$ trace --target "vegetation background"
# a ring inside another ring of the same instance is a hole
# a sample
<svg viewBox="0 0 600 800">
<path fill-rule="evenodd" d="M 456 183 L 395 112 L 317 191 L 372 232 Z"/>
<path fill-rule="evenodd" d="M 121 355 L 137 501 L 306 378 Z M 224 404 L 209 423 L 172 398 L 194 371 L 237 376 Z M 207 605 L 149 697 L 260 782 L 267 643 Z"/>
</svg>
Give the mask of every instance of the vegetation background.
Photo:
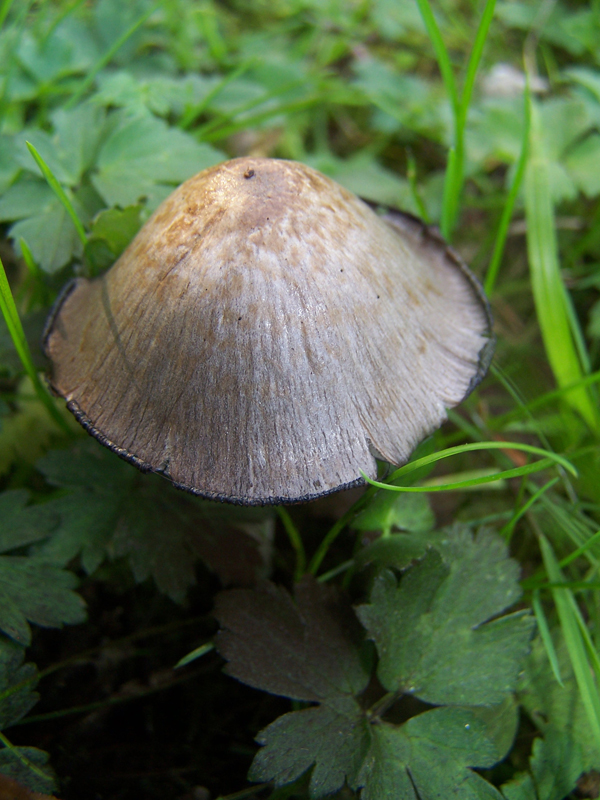
<svg viewBox="0 0 600 800">
<path fill-rule="evenodd" d="M 428 800 L 440 797 L 552 800 L 600 795 L 600 492 L 598 383 L 600 371 L 600 3 L 517 0 L 201 0 L 4 1 L 0 3 L 0 251 L 6 274 L 0 270 L 0 725 L 0 796 L 30 798 L 29 789 L 70 799 L 341 798 Z M 60 288 L 73 274 L 96 275 L 112 264 L 153 209 L 185 178 L 225 158 L 247 154 L 296 159 L 316 167 L 361 196 L 417 214 L 443 231 L 479 275 L 491 299 L 498 342 L 491 373 L 480 387 L 389 481 L 396 491 L 373 488 L 287 509 L 231 509 L 178 493 L 159 477 L 140 474 L 85 435 L 45 389 L 39 341 L 45 318 Z"/>
</svg>

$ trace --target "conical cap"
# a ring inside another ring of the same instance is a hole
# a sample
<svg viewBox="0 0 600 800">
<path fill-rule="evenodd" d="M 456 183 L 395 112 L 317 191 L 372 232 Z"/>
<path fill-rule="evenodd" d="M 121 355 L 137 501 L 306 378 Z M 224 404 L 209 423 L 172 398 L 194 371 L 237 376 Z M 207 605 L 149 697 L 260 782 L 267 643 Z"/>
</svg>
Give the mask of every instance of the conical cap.
<svg viewBox="0 0 600 800">
<path fill-rule="evenodd" d="M 300 163 L 244 157 L 205 170 L 181 185 L 157 210 L 113 267 L 99 279 L 76 279 L 63 294 L 49 322 L 44 345 L 53 365 L 52 384 L 81 422 L 100 441 L 144 469 L 162 472 L 180 487 L 200 495 L 245 504 L 292 502 L 312 498 L 362 482 L 360 471 L 376 476 L 375 455 L 397 465 L 406 462 L 416 444 L 446 420 L 446 409 L 459 403 L 484 374 L 490 346 L 489 315 L 480 287 L 461 261 L 414 219 L 397 213 L 379 217 L 369 206 L 325 176 Z"/>
</svg>

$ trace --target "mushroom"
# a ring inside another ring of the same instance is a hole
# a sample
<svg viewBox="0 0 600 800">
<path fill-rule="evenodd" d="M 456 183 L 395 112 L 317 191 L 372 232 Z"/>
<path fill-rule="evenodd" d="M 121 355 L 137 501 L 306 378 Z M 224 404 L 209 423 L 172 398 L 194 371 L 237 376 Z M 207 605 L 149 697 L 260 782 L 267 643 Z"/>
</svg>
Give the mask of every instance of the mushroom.
<svg viewBox="0 0 600 800">
<path fill-rule="evenodd" d="M 77 278 L 65 288 L 48 322 L 43 344 L 53 366 L 51 385 L 85 429 L 106 446 L 145 471 L 161 472 L 179 487 L 200 496 L 248 505 L 300 502 L 363 483 L 361 473 L 377 475 L 376 458 L 398 465 L 406 462 L 415 446 L 446 419 L 446 409 L 459 403 L 481 381 L 491 357 L 490 313 L 480 285 L 458 256 L 438 236 L 413 217 L 392 210 L 382 214 L 322 174 L 297 162 L 259 158 L 237 158 L 201 172 L 178 187 L 160 206 L 112 268 L 96 280 Z"/>
</svg>

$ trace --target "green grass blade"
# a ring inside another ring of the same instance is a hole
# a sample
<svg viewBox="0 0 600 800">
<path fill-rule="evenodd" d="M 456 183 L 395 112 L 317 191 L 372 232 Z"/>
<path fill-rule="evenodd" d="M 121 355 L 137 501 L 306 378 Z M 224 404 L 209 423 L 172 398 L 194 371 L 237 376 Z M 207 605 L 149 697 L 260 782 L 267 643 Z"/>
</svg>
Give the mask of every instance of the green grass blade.
<svg viewBox="0 0 600 800">
<path fill-rule="evenodd" d="M 530 139 L 530 153 L 525 178 L 525 201 L 527 224 L 527 245 L 533 294 L 539 323 L 547 356 L 558 385 L 562 388 L 581 379 L 582 370 L 573 339 L 565 297 L 565 289 L 560 273 L 549 173 L 549 165 L 544 152 L 543 137 L 538 109 L 530 99 L 531 126 Z M 586 390 L 581 388 L 568 391 L 564 398 L 573 409 L 577 410 L 592 430 L 600 433 L 600 420 L 597 409 Z"/>
<path fill-rule="evenodd" d="M 35 280 L 43 284 L 43 275 L 31 252 L 31 251 L 24 238 L 20 237 L 19 243 L 25 263 L 30 273 Z"/>
<path fill-rule="evenodd" d="M 306 566 L 306 556 L 301 536 L 293 522 L 289 513 L 283 506 L 278 506 L 277 511 L 278 515 L 282 522 L 296 556 L 296 562 L 294 574 L 294 579 L 297 583 L 304 574 Z"/>
<path fill-rule="evenodd" d="M 256 62 L 256 58 L 251 58 L 241 64 L 234 70 L 227 75 L 213 87 L 199 103 L 188 109 L 184 113 L 180 122 L 180 126 L 184 129 L 189 129 L 203 112 L 207 109 L 209 105 L 227 86 L 247 72 Z"/>
<path fill-rule="evenodd" d="M 485 484 L 522 476 L 544 470 L 554 465 L 552 459 L 544 459 L 524 466 L 502 471 L 472 479 L 436 485 L 414 486 L 396 486 L 370 479 L 365 473 L 361 472 L 362 476 L 369 484 L 378 488 L 399 492 L 417 493 L 428 492 L 455 491 L 481 486 Z"/>
<path fill-rule="evenodd" d="M 14 0 L 4 0 L 0 5 L 0 30 L 3 26 L 9 12 L 13 4 Z"/>
<path fill-rule="evenodd" d="M 165 0 L 161 0 L 149 8 L 123 33 L 92 67 L 85 78 L 66 104 L 64 108 L 68 110 L 74 106 L 88 90 L 93 83 L 97 75 L 112 59 L 117 52 L 125 43 L 141 26 L 162 4 Z"/>
<path fill-rule="evenodd" d="M 600 658 L 592 640 L 589 631 L 574 597 L 571 592 L 568 598 L 572 609 L 573 614 L 577 622 L 596 676 L 596 681 L 600 680 Z"/>
<path fill-rule="evenodd" d="M 596 746 L 600 748 L 600 699 L 591 664 L 588 659 L 586 644 L 582 636 L 580 627 L 577 617 L 573 611 L 574 599 L 570 590 L 565 588 L 552 588 L 552 593 L 559 618 L 568 653 L 590 726 L 590 731 L 596 742 Z M 550 581 L 555 583 L 563 581 L 562 574 L 551 546 L 545 537 L 540 534 L 539 538 L 543 561 Z"/>
<path fill-rule="evenodd" d="M 544 611 L 539 596 L 539 590 L 536 589 L 533 593 L 532 601 L 532 605 L 541 639 L 554 675 L 558 683 L 564 687 L 560 671 L 558 660 Z"/>
<path fill-rule="evenodd" d="M 316 574 L 331 545 L 346 526 L 350 524 L 357 514 L 361 510 L 365 507 L 376 492 L 376 488 L 370 485 L 364 493 L 334 524 L 321 542 L 309 564 L 307 572 L 312 575 Z"/>
<path fill-rule="evenodd" d="M 469 107 L 476 78 L 477 72 L 494 13 L 495 7 L 495 0 L 487 0 L 481 20 L 477 31 L 475 40 L 468 64 L 462 94 L 460 100 L 460 110 L 459 119 L 461 132 L 464 132 Z"/>
<path fill-rule="evenodd" d="M 185 666 L 197 659 L 214 650 L 215 645 L 212 641 L 200 646 L 184 656 L 175 665 L 175 669 Z"/>
<path fill-rule="evenodd" d="M 449 448 L 423 457 L 410 462 L 392 473 L 388 480 L 391 483 L 417 469 L 452 456 L 468 452 L 484 450 L 518 450 L 543 457 L 558 464 L 576 477 L 577 471 L 567 459 L 550 451 L 530 445 L 517 442 L 495 441 L 482 442 L 470 443 Z"/>
<path fill-rule="evenodd" d="M 320 102 L 322 98 L 314 96 L 281 105 L 262 112 L 258 112 L 252 116 L 231 123 L 230 125 L 205 133 L 200 128 L 195 134 L 200 141 L 211 143 L 221 140 L 236 133 L 241 130 L 247 130 L 251 127 L 279 115 L 284 115 L 292 112 L 306 109 Z"/>
<path fill-rule="evenodd" d="M 63 431 L 71 435 L 71 430 L 67 422 L 59 412 L 47 390 L 42 383 L 33 362 L 31 354 L 6 275 L 1 259 L 0 261 L 0 308 L 16 350 L 26 372 L 32 382 L 36 394 L 40 401 L 46 408 L 51 417 Z"/>
<path fill-rule="evenodd" d="M 523 181 L 529 150 L 530 122 L 530 111 L 529 88 L 527 83 L 524 97 L 525 105 L 525 121 L 520 153 L 515 172 L 499 223 L 493 251 L 484 284 L 484 289 L 487 295 L 491 295 L 496 282 L 501 263 L 509 227 L 517 197 Z"/>
<path fill-rule="evenodd" d="M 598 542 L 600 542 L 600 529 L 587 540 L 584 544 L 560 561 L 559 566 L 563 568 L 582 555 L 584 555 L 589 548 Z"/>
<path fill-rule="evenodd" d="M 26 142 L 27 147 L 51 189 L 54 191 L 62 203 L 74 224 L 80 239 L 85 248 L 87 244 L 87 237 L 83 226 L 70 200 L 64 190 L 34 146 L 30 142 Z"/>
<path fill-rule="evenodd" d="M 544 493 L 558 482 L 560 478 L 555 478 L 545 484 L 534 493 L 514 514 L 508 523 L 499 531 L 499 535 L 503 536 L 508 540 L 510 540 L 516 524 L 521 517 L 531 508 Z"/>
<path fill-rule="evenodd" d="M 39 302 L 42 306 L 47 305 L 50 301 L 50 294 L 44 278 L 43 272 L 35 260 L 27 243 L 23 237 L 20 237 L 19 242 L 25 264 L 35 283 L 35 289 L 32 298 L 32 303 Z"/>
<path fill-rule="evenodd" d="M 196 132 L 199 138 L 204 140 L 207 135 L 218 129 L 222 128 L 232 122 L 237 123 L 238 118 L 245 113 L 263 105 L 269 101 L 278 97 L 293 89 L 301 87 L 304 81 L 294 80 L 265 93 L 238 106 L 227 113 L 223 113 L 201 126 Z M 267 113 L 269 116 L 278 113 L 276 109 L 272 108 L 265 111 L 258 111 L 258 116 Z M 247 118 L 241 121 L 244 126 L 250 121 L 250 124 L 256 115 L 251 118 Z M 299 102 L 305 102 L 307 98 L 305 98 Z M 290 101 L 294 103 L 299 101 Z"/>
<path fill-rule="evenodd" d="M 462 185 L 462 168 L 459 164 L 459 157 L 457 147 L 453 146 L 449 148 L 448 159 L 444 181 L 440 227 L 441 232 L 444 238 L 449 241 L 458 211 L 459 197 L 461 193 Z M 462 153 L 460 159 L 462 161 Z"/>
<path fill-rule="evenodd" d="M 412 197 L 419 214 L 422 219 L 426 224 L 430 224 L 430 219 L 425 205 L 418 189 L 417 180 L 417 170 L 415 156 L 408 149 L 407 154 L 407 177 Z"/>
<path fill-rule="evenodd" d="M 488 424 L 494 429 L 501 429 L 508 423 L 517 418 L 526 415 L 531 415 L 531 412 L 555 401 L 563 399 L 567 393 L 574 389 L 583 388 L 593 385 L 600 382 L 600 370 L 583 377 L 578 380 L 564 386 L 559 389 L 554 389 L 539 396 L 533 400 L 522 404 L 517 408 L 491 419 Z M 491 370 L 495 370 L 493 364 Z"/>
<path fill-rule="evenodd" d="M 600 560 L 597 555 L 598 549 L 592 546 L 596 543 L 591 541 L 593 535 L 596 531 L 597 526 L 593 520 L 586 519 L 579 511 L 570 504 L 565 507 L 559 503 L 559 499 L 555 497 L 551 498 L 544 496 L 540 499 L 541 506 L 548 512 L 558 528 L 562 530 L 578 549 L 579 553 L 585 557 L 595 570 L 600 564 Z"/>
<path fill-rule="evenodd" d="M 450 100 L 455 116 L 458 115 L 459 107 L 459 100 L 452 66 L 438 26 L 428 0 L 417 0 L 417 4 L 433 46 L 446 91 Z"/>
<path fill-rule="evenodd" d="M 454 146 L 450 153 L 445 179 L 443 206 L 441 225 L 442 233 L 448 240 L 451 236 L 458 217 L 464 180 L 464 140 L 467 117 L 478 68 L 493 17 L 495 6 L 495 0 L 487 0 L 469 59 L 463 88 L 458 104 L 453 104 L 454 116 Z"/>
</svg>

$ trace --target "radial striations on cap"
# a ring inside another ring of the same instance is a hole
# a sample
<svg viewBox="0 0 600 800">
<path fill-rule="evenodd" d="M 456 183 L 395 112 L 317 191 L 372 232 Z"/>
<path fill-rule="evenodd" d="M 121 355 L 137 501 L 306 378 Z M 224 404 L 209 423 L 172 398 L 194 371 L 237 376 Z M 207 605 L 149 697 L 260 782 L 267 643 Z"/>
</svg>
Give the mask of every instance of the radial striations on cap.
<svg viewBox="0 0 600 800">
<path fill-rule="evenodd" d="M 242 157 L 208 169 L 185 182 L 161 205 L 113 267 L 97 280 L 76 279 L 62 295 L 48 324 L 44 345 L 53 365 L 52 386 L 91 434 L 139 467 L 164 473 L 177 485 L 202 496 L 246 504 L 292 502 L 316 497 L 363 481 L 360 472 L 376 475 L 375 455 L 397 465 L 406 462 L 417 443 L 446 420 L 446 409 L 459 403 L 483 375 L 490 350 L 490 318 L 482 292 L 470 272 L 444 244 L 413 218 L 395 212 L 383 216 L 328 178 L 298 162 Z"/>
</svg>

